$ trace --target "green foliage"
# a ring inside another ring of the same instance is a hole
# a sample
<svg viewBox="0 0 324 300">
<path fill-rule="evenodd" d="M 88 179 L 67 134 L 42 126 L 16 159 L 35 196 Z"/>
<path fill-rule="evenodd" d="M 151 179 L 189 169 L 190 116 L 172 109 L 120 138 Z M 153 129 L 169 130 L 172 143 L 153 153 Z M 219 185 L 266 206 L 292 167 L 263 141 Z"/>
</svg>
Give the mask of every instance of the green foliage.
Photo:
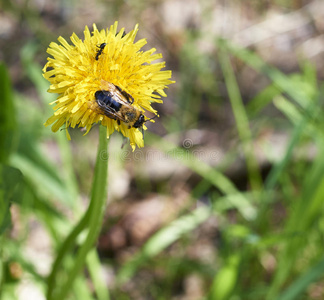
<svg viewBox="0 0 324 300">
<path fill-rule="evenodd" d="M 20 203 L 20 194 L 22 186 L 22 175 L 19 170 L 9 166 L 0 165 L 0 205 L 0 236 L 4 231 L 10 224 L 10 211 L 9 209 L 12 202 Z"/>
<path fill-rule="evenodd" d="M 224 299 L 228 299 L 232 292 L 235 286 L 239 269 L 239 261 L 240 257 L 238 255 L 235 255 L 227 257 L 227 262 L 225 262 L 223 266 L 218 272 L 213 281 L 209 297 L 209 299 L 218 299 L 222 300 Z"/>
<path fill-rule="evenodd" d="M 11 152 L 14 150 L 16 134 L 16 117 L 13 100 L 13 95 L 10 81 L 8 72 L 4 64 L 0 62 L 0 103 L 1 107 L 0 114 L 0 162 L 5 163 L 7 162 Z"/>
<path fill-rule="evenodd" d="M 14 150 L 16 133 L 16 118 L 13 101 L 11 85 L 7 69 L 4 64 L 0 63 L 0 103 L 1 107 L 0 114 L 0 236 L 10 224 L 10 206 L 13 201 L 19 201 L 18 196 L 18 187 L 22 179 L 21 171 L 6 165 L 11 154 Z"/>
<path fill-rule="evenodd" d="M 182 235 L 191 231 L 197 227 L 198 225 L 207 220 L 210 215 L 210 210 L 205 207 L 200 207 L 202 208 L 197 208 L 194 212 L 188 215 L 180 217 L 169 225 L 158 232 L 153 236 L 150 239 L 142 248 L 140 252 L 129 261 L 119 272 L 118 277 L 119 281 L 122 283 L 130 279 L 141 265 L 146 262 L 151 258 L 154 257 L 173 243 L 179 239 Z"/>
<path fill-rule="evenodd" d="M 201 294 L 198 298 L 212 300 L 269 300 L 318 299 L 311 291 L 323 285 L 324 273 L 323 247 L 324 213 L 324 153 L 323 81 L 319 79 L 316 68 L 309 61 L 301 61 L 299 69 L 290 75 L 268 64 L 252 50 L 238 47 L 224 39 L 208 40 L 216 49 L 203 54 L 196 45 L 205 37 L 197 28 L 187 32 L 176 59 L 179 68 L 176 94 L 170 93 L 170 98 L 175 100 L 167 116 L 162 117 L 155 125 L 164 124 L 166 137 L 146 132 L 145 143 L 186 169 L 182 178 L 175 174 L 157 182 L 147 174 L 144 164 L 149 162 L 137 159 L 119 145 L 110 147 L 111 162 L 110 179 L 121 180 L 130 177 L 130 191 L 111 213 L 109 202 L 107 227 L 102 228 L 102 235 L 122 222 L 116 212 L 130 206 L 139 199 L 155 195 L 187 204 L 176 211 L 167 211 L 172 216 L 141 244 L 130 244 L 127 234 L 124 249 L 103 251 L 98 255 L 95 245 L 103 217 L 103 206 L 107 177 L 105 164 L 94 167 L 97 138 L 95 128 L 87 139 L 80 139 L 79 131 L 72 131 L 73 143 L 68 142 L 63 131 L 54 135 L 42 125 L 50 113 L 48 103 L 55 99 L 46 91 L 48 87 L 42 76 L 40 64 L 35 60 L 40 50 L 39 42 L 31 40 L 20 48 L 19 53 L 24 79 L 34 92 L 28 94 L 11 85 L 7 68 L 0 64 L 0 300 L 16 299 L 18 287 L 27 277 L 47 299 L 164 299 L 182 298 L 185 289 L 199 286 Z M 197 156 L 199 145 L 190 147 L 178 146 L 190 130 L 196 130 L 198 138 L 202 131 L 208 134 L 224 130 L 228 135 L 220 137 L 219 141 L 208 141 L 202 151 L 220 144 L 226 139 L 232 139 L 231 148 L 213 160 L 202 160 Z M 45 275 L 27 255 L 30 230 L 36 223 L 45 231 L 50 240 L 53 263 Z M 251 69 L 267 83 L 253 95 L 245 93 L 241 86 L 239 65 Z M 25 13 L 27 22 L 34 29 L 39 21 L 29 11 Z M 98 161 L 105 150 L 105 134 L 101 131 Z M 267 140 L 269 133 L 280 133 L 284 138 L 283 142 Z M 135 9 L 143 8 L 150 3 L 131 1 L 130 5 Z M 256 150 L 262 151 L 266 157 L 266 169 L 259 160 Z M 174 186 L 183 193 L 179 197 L 169 192 Z M 84 199 L 90 199 L 92 204 L 84 211 Z M 226 130 L 219 125 L 225 119 L 229 119 Z M 17 265 L 23 270 L 22 274 L 12 272 Z M 41 28 L 37 28 L 38 37 L 44 37 Z M 276 1 L 289 6 L 291 1 Z M 102 275 L 104 268 L 110 277 Z M 91 181 L 94 188 L 89 196 Z M 112 146 L 116 140 L 112 137 Z"/>
</svg>

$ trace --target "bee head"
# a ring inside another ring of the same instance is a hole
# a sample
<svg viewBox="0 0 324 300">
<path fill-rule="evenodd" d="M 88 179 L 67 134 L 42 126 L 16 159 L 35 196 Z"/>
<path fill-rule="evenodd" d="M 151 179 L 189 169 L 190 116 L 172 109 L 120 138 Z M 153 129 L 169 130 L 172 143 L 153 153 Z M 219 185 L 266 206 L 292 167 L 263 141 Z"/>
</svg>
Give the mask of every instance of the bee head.
<svg viewBox="0 0 324 300">
<path fill-rule="evenodd" d="M 143 114 L 140 114 L 139 118 L 138 119 L 134 124 L 133 126 L 134 128 L 138 128 L 142 127 L 143 123 L 144 125 L 145 119 L 145 118 Z"/>
<path fill-rule="evenodd" d="M 134 124 L 133 126 L 134 128 L 138 128 L 142 127 L 142 125 L 146 122 L 151 120 L 157 117 L 159 115 L 157 115 L 152 118 L 145 120 L 145 118 L 143 114 L 141 114 L 138 119 Z"/>
</svg>

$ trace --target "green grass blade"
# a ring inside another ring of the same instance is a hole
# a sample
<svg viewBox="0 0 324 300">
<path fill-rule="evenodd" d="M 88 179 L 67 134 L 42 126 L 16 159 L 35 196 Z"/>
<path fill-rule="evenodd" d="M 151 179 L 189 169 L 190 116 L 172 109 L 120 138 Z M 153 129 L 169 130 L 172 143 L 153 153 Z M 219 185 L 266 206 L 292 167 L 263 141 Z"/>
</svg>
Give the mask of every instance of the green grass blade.
<svg viewBox="0 0 324 300">
<path fill-rule="evenodd" d="M 324 259 L 322 259 L 322 260 L 312 267 L 306 272 L 303 274 L 294 282 L 276 299 L 279 300 L 289 300 L 300 299 L 297 297 L 301 297 L 302 293 L 308 288 L 310 284 L 314 282 L 323 276 L 324 272 Z"/>
<path fill-rule="evenodd" d="M 293 151 L 299 140 L 307 125 L 307 119 L 305 118 L 302 119 L 298 118 L 299 119 L 299 123 L 295 128 L 292 135 L 287 147 L 287 148 L 283 157 L 271 170 L 265 182 L 265 186 L 266 190 L 270 190 L 273 189 L 276 184 L 277 183 L 280 176 L 284 170 L 288 163 L 292 157 Z M 289 108 L 290 106 L 291 102 L 290 104 L 289 102 Z"/>
<path fill-rule="evenodd" d="M 206 220 L 210 216 L 211 212 L 210 208 L 204 206 L 199 208 L 198 208 L 193 212 L 187 215 L 181 217 L 174 221 L 169 225 L 159 231 L 151 237 L 138 254 L 134 256 L 131 260 L 124 265 L 117 276 L 119 282 L 122 283 L 126 281 L 133 276 L 137 269 L 149 259 L 157 255 L 163 250 L 181 237 L 182 235 L 191 231 Z"/>
<path fill-rule="evenodd" d="M 25 72 L 28 77 L 32 82 L 36 88 L 38 94 L 43 102 L 47 104 L 53 100 L 54 95 L 47 92 L 49 85 L 45 78 L 42 75 L 42 68 L 39 64 L 35 62 L 35 57 L 37 49 L 39 44 L 38 43 L 30 42 L 25 45 L 20 52 L 21 61 Z"/>
<path fill-rule="evenodd" d="M 5 166 L 0 164 L 0 236 L 8 226 L 9 227 L 11 220 L 10 209 L 9 211 L 10 206 L 13 201 L 17 202 L 20 197 L 19 194 L 19 189 L 22 182 L 22 175 L 21 171 L 15 168 L 9 166 Z"/>
<path fill-rule="evenodd" d="M 98 298 L 98 300 L 110 300 L 109 293 L 102 276 L 102 269 L 100 263 L 100 262 L 96 249 L 92 249 L 89 253 L 87 257 L 87 267 L 89 271 L 94 287 L 95 292 Z"/>
<path fill-rule="evenodd" d="M 37 189 L 40 194 L 47 198 L 51 198 L 55 197 L 64 203 L 72 203 L 74 199 L 72 199 L 70 194 L 61 180 L 59 180 L 56 176 L 52 176 L 52 171 L 49 171 L 47 167 L 48 164 L 44 165 L 42 161 L 36 162 L 29 159 L 25 156 L 18 154 L 14 154 L 11 159 L 11 164 L 21 170 L 28 181 L 33 184 L 34 188 Z"/>
<path fill-rule="evenodd" d="M 249 50 L 240 48 L 232 44 L 228 41 L 221 39 L 217 39 L 216 43 L 220 48 L 231 53 L 259 72 L 264 74 L 269 77 L 276 86 L 278 88 L 283 92 L 287 93 L 290 96 L 303 108 L 308 107 L 311 101 L 311 99 L 307 93 L 300 84 L 297 83 L 287 76 L 275 68 L 268 65 L 259 57 L 254 53 Z"/>
<path fill-rule="evenodd" d="M 247 114 L 250 118 L 255 116 L 264 108 L 270 103 L 272 102 L 273 98 L 279 95 L 280 94 L 280 90 L 273 84 L 271 84 L 264 89 L 258 94 L 250 101 L 248 103 L 246 107 Z"/>
<path fill-rule="evenodd" d="M 67 139 L 65 135 L 58 134 L 56 137 L 60 150 L 60 156 L 62 160 L 62 165 L 64 172 L 62 172 L 62 177 L 64 177 L 64 185 L 69 195 L 71 200 L 72 200 L 71 205 L 73 207 L 73 211 L 78 215 L 80 211 L 80 206 L 77 200 L 79 197 L 79 189 L 76 176 L 76 172 L 73 168 L 73 156 L 71 148 L 71 142 Z"/>
<path fill-rule="evenodd" d="M 284 231 L 292 235 L 282 248 L 279 256 L 278 257 L 278 267 L 271 286 L 269 290 L 267 299 L 271 300 L 277 297 L 281 287 L 285 284 L 296 265 L 296 261 L 303 256 L 306 247 L 314 234 L 316 234 L 316 229 L 313 225 L 322 221 L 323 207 L 324 185 L 324 162 L 321 155 L 319 155 L 307 171 L 307 176 L 312 180 L 305 180 L 302 196 L 297 198 L 294 202 L 294 208 L 291 212 L 285 226 Z M 318 150 L 320 154 L 324 151 L 324 145 L 321 139 L 318 143 Z M 320 243 L 319 247 L 322 247 L 322 243 Z"/>
<path fill-rule="evenodd" d="M 17 128 L 15 111 L 13 101 L 13 97 L 11 84 L 8 72 L 4 64 L 0 63 L 0 118 L 0 163 L 7 163 L 9 156 L 14 149 L 17 141 L 16 138 L 16 126 Z"/>
<path fill-rule="evenodd" d="M 92 294 L 91 287 L 88 286 L 85 278 L 80 276 L 76 278 L 76 279 L 73 286 L 73 293 L 75 297 L 74 299 L 91 300 L 97 300 Z"/>
<path fill-rule="evenodd" d="M 255 190 L 260 190 L 262 186 L 262 181 L 258 166 L 258 164 L 254 154 L 254 149 L 252 141 L 252 137 L 246 112 L 243 103 L 237 82 L 227 53 L 221 48 L 218 54 L 219 56 L 219 60 L 225 80 L 233 112 L 235 117 L 237 129 L 239 134 L 243 149 L 246 160 L 248 172 L 252 189 Z"/>
<path fill-rule="evenodd" d="M 247 220 L 254 220 L 257 214 L 256 209 L 252 205 L 250 200 L 246 198 L 244 194 L 240 193 L 232 182 L 224 175 L 215 168 L 212 167 L 202 161 L 199 160 L 192 154 L 186 149 L 179 148 L 169 142 L 165 142 L 164 140 L 157 136 L 151 133 L 147 133 L 147 136 L 149 136 L 150 140 L 154 141 L 156 147 L 157 147 L 162 151 L 166 153 L 168 157 L 173 158 L 177 161 L 186 166 L 190 169 L 195 172 L 213 185 L 220 190 L 220 192 L 227 196 L 230 195 L 229 200 L 235 199 L 236 200 L 232 203 L 243 217 Z M 235 205 L 239 203 L 239 207 Z"/>
</svg>

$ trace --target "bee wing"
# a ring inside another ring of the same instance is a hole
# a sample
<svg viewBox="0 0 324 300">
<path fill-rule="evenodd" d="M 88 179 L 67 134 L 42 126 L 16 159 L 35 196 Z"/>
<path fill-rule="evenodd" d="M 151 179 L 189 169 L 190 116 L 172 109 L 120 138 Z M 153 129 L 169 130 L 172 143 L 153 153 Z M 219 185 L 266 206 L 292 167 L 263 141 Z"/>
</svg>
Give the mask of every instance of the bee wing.
<svg viewBox="0 0 324 300">
<path fill-rule="evenodd" d="M 103 80 L 101 80 L 101 89 L 104 90 L 108 90 L 114 94 L 118 99 L 119 101 L 124 103 L 127 104 L 133 104 L 134 100 L 134 98 L 129 94 L 118 86 L 111 83 L 107 81 Z"/>
<path fill-rule="evenodd" d="M 106 105 L 103 101 L 99 100 L 96 101 L 99 107 L 98 112 L 102 113 L 108 117 L 115 120 L 119 120 L 123 122 L 126 122 L 126 120 L 119 115 L 114 109 Z"/>
<path fill-rule="evenodd" d="M 116 86 L 116 88 L 122 95 L 127 101 L 128 103 L 133 104 L 134 100 L 134 98 L 129 94 L 125 91 L 120 88 L 120 87 L 116 85 L 115 88 Z"/>
</svg>

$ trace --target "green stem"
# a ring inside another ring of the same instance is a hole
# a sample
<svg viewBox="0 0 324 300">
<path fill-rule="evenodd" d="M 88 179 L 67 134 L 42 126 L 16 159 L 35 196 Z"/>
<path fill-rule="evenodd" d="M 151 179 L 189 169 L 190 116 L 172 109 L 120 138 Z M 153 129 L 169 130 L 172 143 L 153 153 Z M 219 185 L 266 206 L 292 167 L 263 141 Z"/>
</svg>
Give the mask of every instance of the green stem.
<svg viewBox="0 0 324 300">
<path fill-rule="evenodd" d="M 74 281 L 84 266 L 87 255 L 94 245 L 94 244 L 98 237 L 102 223 L 107 195 L 107 184 L 108 162 L 107 149 L 108 141 L 106 135 L 106 128 L 100 125 L 100 130 L 99 143 L 93 183 L 92 187 L 91 200 L 88 211 L 89 215 L 89 230 L 86 238 L 83 244 L 77 253 L 77 257 L 71 271 L 69 271 L 67 280 L 55 299 L 67 299 L 67 295 L 72 286 Z"/>
</svg>

